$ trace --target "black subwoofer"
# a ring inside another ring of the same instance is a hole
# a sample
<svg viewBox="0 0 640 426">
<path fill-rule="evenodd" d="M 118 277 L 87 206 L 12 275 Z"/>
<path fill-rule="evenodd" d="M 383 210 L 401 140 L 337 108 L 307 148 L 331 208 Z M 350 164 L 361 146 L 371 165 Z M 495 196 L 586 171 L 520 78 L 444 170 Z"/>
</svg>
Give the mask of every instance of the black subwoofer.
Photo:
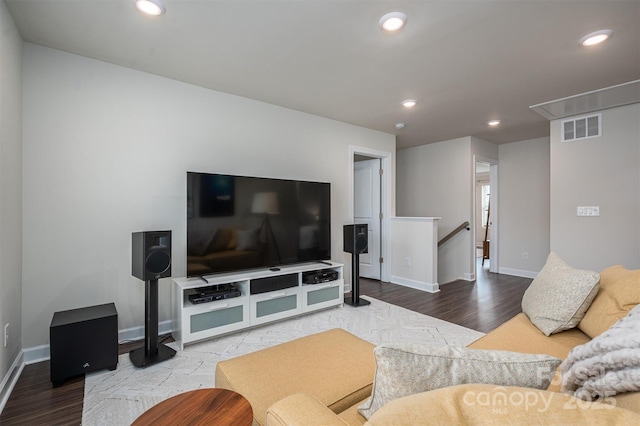
<svg viewBox="0 0 640 426">
<path fill-rule="evenodd" d="M 354 224 L 352 225 L 344 225 L 343 232 L 343 250 L 348 253 L 359 254 L 368 253 L 368 224 Z"/>
<path fill-rule="evenodd" d="M 61 386 L 66 379 L 89 372 L 104 369 L 115 370 L 118 362 L 118 326 L 117 313 L 114 303 L 101 305 L 58 312 L 54 313 L 50 328 L 50 376 L 54 387 Z"/>
<path fill-rule="evenodd" d="M 144 281 L 169 277 L 171 276 L 171 231 L 147 231 L 145 232 L 137 232 L 132 234 L 132 275 L 137 278 Z"/>
</svg>

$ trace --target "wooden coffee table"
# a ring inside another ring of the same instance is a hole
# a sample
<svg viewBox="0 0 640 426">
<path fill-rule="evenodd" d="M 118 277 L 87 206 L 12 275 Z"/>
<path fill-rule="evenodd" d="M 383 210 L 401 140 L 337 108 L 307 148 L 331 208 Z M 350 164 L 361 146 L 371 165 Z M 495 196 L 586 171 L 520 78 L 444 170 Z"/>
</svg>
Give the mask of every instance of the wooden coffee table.
<svg viewBox="0 0 640 426">
<path fill-rule="evenodd" d="M 253 420 L 253 413 L 250 404 L 242 395 L 229 390 L 217 388 L 207 388 L 187 392 L 177 395 L 159 403 L 148 410 L 135 420 L 133 425 L 137 426 L 146 425 L 239 425 L 251 425 Z"/>
</svg>

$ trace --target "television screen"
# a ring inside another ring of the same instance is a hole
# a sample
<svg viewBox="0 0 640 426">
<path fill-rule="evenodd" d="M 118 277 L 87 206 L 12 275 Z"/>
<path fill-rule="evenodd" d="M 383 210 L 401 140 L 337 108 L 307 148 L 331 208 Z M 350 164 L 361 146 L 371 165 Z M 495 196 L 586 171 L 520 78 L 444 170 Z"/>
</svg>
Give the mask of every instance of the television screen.
<svg viewBox="0 0 640 426">
<path fill-rule="evenodd" d="M 330 259 L 331 232 L 330 227 L 330 183 L 325 183 L 191 172 L 187 172 L 187 277 L 202 276 L 223 272 L 284 265 Z"/>
</svg>

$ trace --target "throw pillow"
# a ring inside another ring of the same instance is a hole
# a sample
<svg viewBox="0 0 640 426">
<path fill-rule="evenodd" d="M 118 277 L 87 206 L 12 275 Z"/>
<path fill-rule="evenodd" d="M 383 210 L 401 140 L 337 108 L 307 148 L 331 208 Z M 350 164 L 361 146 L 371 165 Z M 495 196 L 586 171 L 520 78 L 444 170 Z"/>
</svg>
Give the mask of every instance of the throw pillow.
<svg viewBox="0 0 640 426">
<path fill-rule="evenodd" d="M 247 231 L 241 230 L 237 230 L 237 243 L 236 250 L 240 250 L 255 251 L 259 250 L 259 235 L 261 228 L 256 229 Z"/>
<path fill-rule="evenodd" d="M 571 350 L 567 357 L 560 367 L 562 374 L 562 391 L 588 401 L 596 399 L 605 399 L 619 393 L 635 391 L 640 391 L 640 316 L 640 306 L 636 306 L 623 318 L 613 325 L 606 331 L 590 341 Z"/>
<path fill-rule="evenodd" d="M 219 228 L 216 232 L 208 248 L 207 252 L 218 252 L 227 250 L 227 248 L 231 240 L 232 236 L 232 230 L 229 228 Z"/>
<path fill-rule="evenodd" d="M 548 336 L 555 333 L 573 328 L 578 324 L 598 292 L 600 276 L 597 272 L 574 269 L 558 257 L 555 253 L 551 252 L 548 257 L 546 263 L 523 295 L 522 304 L 522 310 L 536 327 Z"/>
<path fill-rule="evenodd" d="M 493 384 L 507 386 L 519 386 L 543 389 L 547 388 L 561 360 L 547 355 L 535 354 L 527 354 L 505 351 L 476 350 L 463 347 L 429 345 L 383 345 L 375 348 L 376 370 L 373 387 L 372 396 L 358 407 L 358 411 L 367 419 L 377 410 L 390 401 L 409 395 L 459 384 L 476 383 Z"/>
<path fill-rule="evenodd" d="M 601 271 L 600 290 L 582 319 L 578 325 L 579 329 L 592 338 L 596 337 L 608 329 L 615 323 L 624 317 L 636 306 L 640 303 L 640 270 L 629 270 L 620 265 L 616 265 Z"/>
</svg>

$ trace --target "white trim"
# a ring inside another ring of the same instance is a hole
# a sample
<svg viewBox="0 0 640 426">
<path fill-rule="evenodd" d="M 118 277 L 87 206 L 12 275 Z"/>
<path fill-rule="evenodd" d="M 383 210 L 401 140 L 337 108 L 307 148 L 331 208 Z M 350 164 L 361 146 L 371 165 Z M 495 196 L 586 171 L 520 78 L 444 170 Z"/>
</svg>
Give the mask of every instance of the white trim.
<svg viewBox="0 0 640 426">
<path fill-rule="evenodd" d="M 0 412 L 2 412 L 18 380 L 20 376 L 25 365 L 23 361 L 24 355 L 23 351 L 21 351 L 15 359 L 2 381 L 0 385 Z"/>
<path fill-rule="evenodd" d="M 50 345 L 42 345 L 23 349 L 24 357 L 23 363 L 28 365 L 49 360 L 50 358 Z M 127 341 L 139 341 L 145 339 L 145 326 L 140 326 L 118 331 L 118 344 Z M 173 332 L 172 326 L 173 322 L 172 320 L 167 320 L 159 322 L 158 331 L 159 335 L 163 335 Z"/>
<path fill-rule="evenodd" d="M 382 178 L 381 193 L 381 208 L 383 215 L 380 232 L 381 240 L 381 251 L 380 256 L 385 260 L 381 265 L 381 281 L 386 282 L 390 282 L 390 272 L 389 225 L 389 221 L 393 214 L 392 209 L 392 178 L 394 173 L 392 161 L 393 153 L 361 146 L 349 145 L 348 195 L 349 211 L 349 216 L 353 222 L 354 214 L 354 155 L 362 155 L 381 159 L 381 166 L 384 171 Z"/>
<path fill-rule="evenodd" d="M 409 279 L 396 276 L 391 276 L 391 283 L 400 285 L 431 293 L 435 293 L 440 291 L 439 284 L 437 283 L 428 283 Z"/>
<path fill-rule="evenodd" d="M 48 360 L 50 359 L 50 345 L 42 345 L 23 349 L 24 357 L 24 364 L 28 365 Z"/>
<path fill-rule="evenodd" d="M 139 326 L 126 329 L 119 330 L 118 335 L 118 341 L 119 343 L 127 341 L 136 341 L 145 339 L 145 326 Z M 158 327 L 158 335 L 164 335 L 173 332 L 172 324 L 173 324 L 172 320 L 160 321 Z"/>
<path fill-rule="evenodd" d="M 392 219 L 395 221 L 402 221 L 421 222 L 433 222 L 442 219 L 441 217 L 394 217 L 390 219 Z"/>
<path fill-rule="evenodd" d="M 464 273 L 463 276 L 462 280 L 469 281 L 475 281 L 475 273 Z"/>
<path fill-rule="evenodd" d="M 499 187 L 498 162 L 490 164 L 490 186 L 491 190 L 490 197 L 490 205 L 494 207 L 491 212 L 492 219 L 490 218 L 489 238 L 493 243 L 490 244 L 490 256 L 489 271 L 493 273 L 498 273 L 499 267 Z"/>
<path fill-rule="evenodd" d="M 515 276 L 527 278 L 534 278 L 537 276 L 538 272 L 534 271 L 530 271 L 508 268 L 499 268 L 499 273 L 502 274 Z"/>
</svg>

